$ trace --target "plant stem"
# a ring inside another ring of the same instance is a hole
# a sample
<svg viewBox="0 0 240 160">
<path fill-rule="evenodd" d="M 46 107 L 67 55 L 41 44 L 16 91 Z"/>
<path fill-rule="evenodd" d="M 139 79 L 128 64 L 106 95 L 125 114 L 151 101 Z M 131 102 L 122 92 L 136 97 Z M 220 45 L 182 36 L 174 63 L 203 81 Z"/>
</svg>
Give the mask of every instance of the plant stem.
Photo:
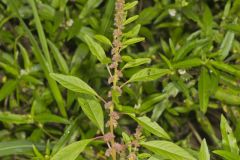
<svg viewBox="0 0 240 160">
<path fill-rule="evenodd" d="M 112 58 L 112 62 L 111 67 L 114 71 L 113 75 L 110 74 L 112 81 L 112 92 L 111 99 L 112 103 L 109 109 L 110 109 L 110 114 L 109 126 L 111 134 L 114 135 L 114 129 L 116 126 L 117 121 L 116 117 L 112 116 L 114 115 L 114 111 L 115 105 L 119 102 L 115 102 L 115 95 L 113 96 L 116 92 L 121 92 L 118 83 L 120 76 L 121 71 L 118 70 L 118 66 L 121 59 L 120 53 L 122 46 L 121 40 L 122 36 L 123 23 L 124 19 L 124 8 L 125 0 L 116 0 L 115 7 L 115 13 L 114 22 L 115 28 L 113 34 L 113 39 Z M 117 153 L 115 148 L 115 140 L 114 137 L 111 141 L 111 152 L 112 160 L 116 160 L 117 156 Z"/>
</svg>

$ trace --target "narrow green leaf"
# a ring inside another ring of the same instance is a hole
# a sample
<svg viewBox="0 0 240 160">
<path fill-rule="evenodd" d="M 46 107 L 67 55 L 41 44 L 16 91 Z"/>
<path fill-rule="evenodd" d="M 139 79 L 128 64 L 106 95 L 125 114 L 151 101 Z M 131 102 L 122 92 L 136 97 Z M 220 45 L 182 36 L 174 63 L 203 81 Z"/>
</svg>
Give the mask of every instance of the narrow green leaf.
<svg viewBox="0 0 240 160">
<path fill-rule="evenodd" d="M 134 15 L 136 16 L 133 16 L 124 21 L 123 25 L 127 25 L 127 24 L 131 23 L 137 19 L 138 19 L 139 15 Z"/>
<path fill-rule="evenodd" d="M 59 116 L 48 113 L 44 113 L 42 114 L 36 115 L 34 116 L 34 120 L 41 123 L 58 123 L 69 124 L 69 121 L 66 119 Z"/>
<path fill-rule="evenodd" d="M 52 65 L 51 58 L 49 52 L 46 38 L 44 32 L 40 19 L 38 13 L 36 6 L 35 1 L 31 0 L 28 0 L 28 1 L 31 6 L 33 13 L 34 17 L 34 21 L 36 25 L 37 30 L 39 38 L 43 51 L 44 54 L 46 58 L 49 65 L 50 71 L 52 71 Z"/>
<path fill-rule="evenodd" d="M 167 141 L 149 141 L 147 142 L 142 142 L 141 145 L 151 151 L 158 155 L 159 155 L 171 160 L 197 160 L 194 157 L 182 148 L 175 144 L 171 142 Z"/>
<path fill-rule="evenodd" d="M 112 46 L 111 41 L 106 37 L 102 35 L 95 35 L 94 38 L 98 40 L 98 41 L 110 46 Z"/>
<path fill-rule="evenodd" d="M 19 74 L 18 70 L 10 65 L 6 64 L 2 62 L 0 62 L 0 68 L 3 68 L 6 72 L 11 74 L 16 77 L 20 76 L 19 75 Z"/>
<path fill-rule="evenodd" d="M 210 78 L 208 72 L 208 71 L 204 66 L 201 71 L 201 72 L 198 84 L 198 92 L 200 104 L 200 110 L 204 113 L 206 113 L 208 107 L 209 97 L 210 96 L 209 93 Z"/>
<path fill-rule="evenodd" d="M 228 31 L 225 36 L 220 47 L 219 58 L 220 60 L 224 60 L 229 54 L 231 48 L 234 40 L 235 34 L 233 31 Z"/>
<path fill-rule="evenodd" d="M 137 25 L 132 28 L 132 29 L 125 33 L 123 33 L 123 35 L 125 38 L 129 38 L 137 36 L 140 30 L 141 26 L 142 25 L 138 24 Z"/>
<path fill-rule="evenodd" d="M 232 66 L 223 62 L 217 61 L 210 61 L 210 65 L 211 64 L 218 69 L 228 73 L 234 75 L 238 77 L 240 77 L 240 71 L 236 68 L 235 68 Z"/>
<path fill-rule="evenodd" d="M 18 80 L 9 80 L 1 87 L 0 92 L 0 101 L 1 101 L 12 93 L 16 88 L 18 84 Z"/>
<path fill-rule="evenodd" d="M 207 35 L 211 35 L 212 31 L 213 23 L 214 25 L 213 21 L 213 17 L 210 9 L 207 4 L 204 3 L 204 8 L 203 19 L 203 23 L 202 28 L 203 26 L 204 31 L 206 34 Z"/>
<path fill-rule="evenodd" d="M 82 19 L 87 16 L 97 7 L 104 1 L 102 0 L 90 0 L 86 1 L 86 2 L 84 6 L 82 10 L 81 8 L 81 14 L 80 12 L 79 18 Z"/>
<path fill-rule="evenodd" d="M 225 150 L 235 154 L 239 154 L 239 150 L 236 138 L 235 138 L 232 130 L 224 116 L 222 114 L 221 119 L 220 127 L 222 136 L 222 143 L 223 147 Z"/>
<path fill-rule="evenodd" d="M 81 152 L 83 152 L 85 148 L 92 140 L 90 139 L 85 139 L 87 140 L 83 140 L 76 142 L 75 142 L 59 150 L 51 159 L 52 160 L 75 160 Z"/>
<path fill-rule="evenodd" d="M 149 58 L 137 58 L 139 59 L 135 59 L 127 63 L 123 66 L 122 70 L 128 68 L 134 67 L 144 64 L 152 62 L 151 61 L 151 59 Z"/>
<path fill-rule="evenodd" d="M 54 146 L 52 150 L 52 154 L 54 154 L 66 145 L 70 139 L 74 132 L 75 131 L 78 129 L 78 124 L 80 117 L 79 115 L 78 117 L 67 126 L 62 136 L 61 137 Z"/>
<path fill-rule="evenodd" d="M 17 154 L 26 155 L 33 155 L 33 151 L 32 147 L 33 143 L 29 141 L 23 140 L 18 140 L 16 141 L 12 141 L 0 142 L 0 157 L 2 157 L 12 155 L 19 155 Z M 38 149 L 43 150 L 44 148 L 44 146 L 42 145 L 36 145 L 36 146 Z"/>
<path fill-rule="evenodd" d="M 146 130 L 155 135 L 161 138 L 167 139 L 171 139 L 170 137 L 165 130 L 161 127 L 155 122 L 151 121 L 151 119 L 145 116 L 141 117 L 137 117 L 133 114 L 127 114 L 132 118 L 142 127 Z"/>
<path fill-rule="evenodd" d="M 208 39 L 202 39 L 198 40 L 195 40 L 185 44 L 186 45 L 184 45 L 178 50 L 176 52 L 175 56 L 173 60 L 176 61 L 178 61 L 182 59 L 191 51 L 195 48 L 201 46 L 207 42 L 208 42 Z"/>
<path fill-rule="evenodd" d="M 160 102 L 164 99 L 167 98 L 167 94 L 156 93 L 154 94 L 153 94 L 149 96 L 145 99 L 144 100 L 140 107 L 139 106 L 138 110 L 140 113 L 144 113 L 150 110 L 154 107 L 154 104 Z"/>
<path fill-rule="evenodd" d="M 222 157 L 226 160 L 239 160 L 240 158 L 240 156 L 239 155 L 228 151 L 222 150 L 216 150 L 212 152 Z"/>
<path fill-rule="evenodd" d="M 132 38 L 127 40 L 123 42 L 123 45 L 126 46 L 140 42 L 145 40 L 145 38 L 141 37 L 135 37 L 137 38 Z"/>
<path fill-rule="evenodd" d="M 97 43 L 89 36 L 86 34 L 83 35 L 84 40 L 88 46 L 92 54 L 97 57 L 97 58 L 101 63 L 106 64 L 110 62 L 110 59 L 106 57 L 105 53 L 102 47 Z"/>
<path fill-rule="evenodd" d="M 31 116 L 29 115 L 25 115 L 15 114 L 8 112 L 0 112 L 0 121 L 8 123 L 21 124 L 26 124 L 33 123 L 33 120 Z"/>
<path fill-rule="evenodd" d="M 134 7 L 138 4 L 138 1 L 135 1 L 127 3 L 124 5 L 124 10 L 128 10 Z"/>
<path fill-rule="evenodd" d="M 60 84 L 66 88 L 75 92 L 83 93 L 97 96 L 97 93 L 86 83 L 80 79 L 76 77 L 67 75 L 52 73 L 50 73 L 50 76 L 55 80 L 60 83 Z"/>
<path fill-rule="evenodd" d="M 78 99 L 78 103 L 79 103 L 83 111 L 92 122 L 100 129 L 103 134 L 104 132 L 104 120 L 103 111 L 101 106 L 99 102 L 94 97 L 87 95 L 80 95 Z"/>
<path fill-rule="evenodd" d="M 203 61 L 201 59 L 197 58 L 190 58 L 192 59 L 188 59 L 181 61 L 180 61 L 176 63 L 172 64 L 172 67 L 175 69 L 187 69 L 189 68 L 201 66 L 203 63 Z"/>
<path fill-rule="evenodd" d="M 107 35 L 108 32 L 109 34 L 109 29 L 112 25 L 113 23 L 114 9 L 115 5 L 115 1 L 111 0 L 108 0 L 107 2 L 105 11 L 101 21 L 101 32 L 103 35 Z"/>
<path fill-rule="evenodd" d="M 47 41 L 49 45 L 49 47 L 50 47 L 56 62 L 61 72 L 65 73 L 63 74 L 67 74 L 69 73 L 69 69 L 67 63 L 63 57 L 59 50 L 55 45 L 54 43 L 53 43 L 49 40 L 47 40 Z"/>
<path fill-rule="evenodd" d="M 18 45 L 20 49 L 23 59 L 24 63 L 24 68 L 28 70 L 30 68 L 31 64 L 29 56 L 27 50 L 19 43 Z"/>
<path fill-rule="evenodd" d="M 233 94 L 228 92 L 228 90 L 218 87 L 216 90 L 215 95 L 214 93 L 214 97 L 222 102 L 227 103 L 225 104 L 236 105 L 240 105 L 240 96 L 236 95 Z"/>
<path fill-rule="evenodd" d="M 167 74 L 170 74 L 171 72 L 171 70 L 167 69 L 150 68 L 149 68 L 144 68 L 146 69 L 143 69 L 139 71 L 130 77 L 129 82 L 144 81 L 152 81 L 158 79 L 163 76 Z"/>
<path fill-rule="evenodd" d="M 204 139 L 201 144 L 201 146 L 199 154 L 199 160 L 210 160 L 210 156 L 207 144 L 205 139 Z"/>
</svg>

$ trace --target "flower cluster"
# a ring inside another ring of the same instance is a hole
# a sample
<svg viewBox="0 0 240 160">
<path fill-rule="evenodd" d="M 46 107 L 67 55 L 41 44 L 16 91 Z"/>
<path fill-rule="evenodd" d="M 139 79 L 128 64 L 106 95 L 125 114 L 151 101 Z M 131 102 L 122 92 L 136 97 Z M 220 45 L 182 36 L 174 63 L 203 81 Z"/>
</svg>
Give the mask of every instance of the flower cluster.
<svg viewBox="0 0 240 160">
<path fill-rule="evenodd" d="M 112 88 L 108 93 L 108 97 L 112 99 L 111 100 L 105 103 L 105 108 L 109 110 L 109 120 L 106 124 L 106 126 L 110 128 L 110 133 L 106 134 L 104 137 L 104 141 L 106 141 L 108 145 L 108 148 L 105 153 L 106 156 L 112 156 L 112 159 L 115 160 L 116 158 L 116 154 L 118 153 L 119 154 L 123 151 L 125 147 L 123 144 L 117 143 L 115 142 L 114 137 L 115 139 L 114 132 L 114 128 L 116 128 L 118 124 L 119 114 L 115 111 L 114 110 L 114 105 L 117 105 L 116 104 L 113 93 L 118 93 L 118 95 L 122 95 L 122 91 L 118 84 L 119 79 L 123 76 L 121 71 L 118 68 L 120 62 L 122 61 L 120 53 L 122 48 L 122 42 L 121 42 L 123 31 L 122 33 L 123 28 L 124 18 L 124 8 L 125 0 L 116 0 L 115 7 L 116 12 L 115 15 L 114 24 L 115 28 L 113 34 L 113 47 L 111 51 L 112 57 L 112 62 L 109 66 L 109 68 L 113 70 L 114 74 L 109 74 L 111 75 L 108 79 L 108 84 L 112 84 Z M 109 145 L 109 141 L 110 143 L 112 145 Z"/>
</svg>

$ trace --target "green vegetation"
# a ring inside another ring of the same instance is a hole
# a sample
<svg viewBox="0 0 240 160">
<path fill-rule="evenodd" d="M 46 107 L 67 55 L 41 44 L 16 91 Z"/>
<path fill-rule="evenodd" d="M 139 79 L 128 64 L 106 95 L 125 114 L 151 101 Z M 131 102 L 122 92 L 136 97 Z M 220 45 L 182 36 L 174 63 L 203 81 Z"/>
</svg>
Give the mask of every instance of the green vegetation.
<svg viewBox="0 0 240 160">
<path fill-rule="evenodd" d="M 164 160 L 240 160 L 240 131 L 240 43 L 239 39 L 240 29 L 240 0 L 113 0 L 0 0 L 0 159 L 5 160 Z"/>
</svg>

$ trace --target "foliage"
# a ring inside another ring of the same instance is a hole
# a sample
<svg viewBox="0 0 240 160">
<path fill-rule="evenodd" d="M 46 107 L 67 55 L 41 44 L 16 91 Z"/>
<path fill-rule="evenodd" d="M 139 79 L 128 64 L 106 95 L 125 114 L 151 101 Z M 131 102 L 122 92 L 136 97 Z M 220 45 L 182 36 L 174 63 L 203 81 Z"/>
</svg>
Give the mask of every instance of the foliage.
<svg viewBox="0 0 240 160">
<path fill-rule="evenodd" d="M 88 159 L 105 160 L 112 159 L 145 160 L 239 160 L 240 128 L 240 55 L 240 44 L 239 40 L 240 28 L 240 0 L 215 1 L 205 0 L 137 0 L 16 0 L 0 0 L 0 7 L 0 159 L 7 160 L 16 159 L 23 160 L 27 159 L 48 160 L 83 160 Z"/>
</svg>

